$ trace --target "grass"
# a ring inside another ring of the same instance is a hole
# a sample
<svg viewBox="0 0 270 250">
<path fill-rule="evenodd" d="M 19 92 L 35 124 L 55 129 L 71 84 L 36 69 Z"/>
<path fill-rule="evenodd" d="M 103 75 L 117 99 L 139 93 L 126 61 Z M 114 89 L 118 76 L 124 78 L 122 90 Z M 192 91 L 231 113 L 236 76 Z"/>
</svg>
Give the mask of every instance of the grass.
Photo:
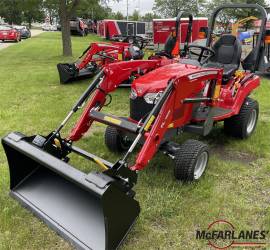
<svg viewBox="0 0 270 250">
<path fill-rule="evenodd" d="M 217 219 L 225 219 L 233 223 L 237 229 L 242 230 L 260 229 L 265 230 L 270 230 L 270 143 L 270 106 L 269 102 L 270 92 L 270 81 L 264 78 L 260 87 L 253 95 L 260 103 L 260 117 L 256 132 L 247 140 L 243 141 L 225 137 L 221 126 L 216 127 L 212 134 L 204 138 L 192 135 L 185 135 L 181 138 L 175 138 L 179 143 L 189 137 L 197 138 L 210 144 L 212 153 L 206 173 L 198 183 L 184 184 L 175 180 L 172 173 L 173 163 L 166 157 L 158 153 L 147 168 L 139 173 L 139 179 L 136 188 L 136 198 L 141 204 L 141 213 L 139 219 L 121 249 L 127 250 L 144 249 L 209 249 L 204 240 L 195 240 L 195 233 L 197 229 L 206 229 L 209 224 Z M 61 56 L 61 42 L 59 33 L 44 33 L 19 44 L 0 51 L 0 137 L 12 131 L 19 131 L 29 135 L 38 133 L 46 134 L 55 128 L 66 114 L 74 102 L 88 85 L 88 81 L 65 85 L 59 85 L 56 63 L 68 61 Z M 0 149 L 0 249 L 73 249 L 70 245 L 48 228 L 39 220 L 9 197 L 9 176 L 8 167 L 3 149 Z M 118 155 L 108 152 L 103 142 L 103 136 L 104 126 L 96 125 L 91 133 L 78 143 L 79 146 L 107 159 L 117 159 Z M 128 115 L 128 89 L 119 89 L 113 95 L 113 103 L 106 108 L 106 112 L 122 115 Z M 97 36 L 73 37 L 74 58 L 78 56 L 91 41 L 98 40 Z M 73 157 L 71 162 L 85 171 L 90 171 L 93 167 L 79 157 Z M 67 134 L 71 125 L 65 130 Z M 73 122 L 79 116 L 75 115 Z"/>
</svg>

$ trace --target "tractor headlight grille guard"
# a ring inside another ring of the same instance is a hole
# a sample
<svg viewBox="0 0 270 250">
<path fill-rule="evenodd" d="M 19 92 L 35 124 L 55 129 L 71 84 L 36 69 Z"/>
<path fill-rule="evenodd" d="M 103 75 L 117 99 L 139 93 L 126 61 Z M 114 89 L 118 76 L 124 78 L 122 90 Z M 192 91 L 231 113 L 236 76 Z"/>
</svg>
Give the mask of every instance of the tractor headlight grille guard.
<svg viewBox="0 0 270 250">
<path fill-rule="evenodd" d="M 134 120 L 138 121 L 147 116 L 148 113 L 153 109 L 153 105 L 151 104 L 146 103 L 143 97 L 138 97 L 134 99 L 130 98 L 130 118 L 132 118 Z"/>
<path fill-rule="evenodd" d="M 163 92 L 161 91 L 157 93 L 146 93 L 148 94 L 144 95 L 144 99 L 146 103 L 151 104 L 155 104 L 161 96 Z"/>
</svg>

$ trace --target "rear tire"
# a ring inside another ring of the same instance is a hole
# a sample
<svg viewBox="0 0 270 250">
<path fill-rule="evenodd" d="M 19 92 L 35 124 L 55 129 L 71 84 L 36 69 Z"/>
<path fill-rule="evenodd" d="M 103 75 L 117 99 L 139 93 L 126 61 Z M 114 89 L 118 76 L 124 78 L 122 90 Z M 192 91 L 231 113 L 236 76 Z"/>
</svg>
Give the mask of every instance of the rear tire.
<svg viewBox="0 0 270 250">
<path fill-rule="evenodd" d="M 257 101 L 251 98 L 247 97 L 241 107 L 239 114 L 224 120 L 224 129 L 226 134 L 239 138 L 244 139 L 249 137 L 254 131 L 256 127 L 258 118 L 259 110 L 259 105 Z"/>
<path fill-rule="evenodd" d="M 113 152 L 121 152 L 125 151 L 129 148 L 131 144 L 131 140 L 120 131 L 116 128 L 111 126 L 107 126 L 104 137 L 105 137 L 105 143 L 109 150 Z"/>
<path fill-rule="evenodd" d="M 174 174 L 175 178 L 182 181 L 189 182 L 199 179 L 203 174 L 207 166 L 208 161 L 209 157 L 209 149 L 207 145 L 202 142 L 195 140 L 188 140 L 180 146 L 175 155 L 175 163 Z"/>
</svg>

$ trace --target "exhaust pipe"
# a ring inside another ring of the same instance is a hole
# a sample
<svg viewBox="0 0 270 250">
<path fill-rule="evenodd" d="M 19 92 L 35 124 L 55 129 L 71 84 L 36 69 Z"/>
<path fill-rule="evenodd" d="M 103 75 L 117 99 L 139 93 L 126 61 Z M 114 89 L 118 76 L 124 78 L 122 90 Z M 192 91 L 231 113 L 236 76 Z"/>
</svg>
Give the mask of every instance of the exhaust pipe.
<svg viewBox="0 0 270 250">
<path fill-rule="evenodd" d="M 133 197 L 134 192 L 127 192 L 122 180 L 104 172 L 92 172 L 88 174 L 82 172 L 50 153 L 39 147 L 46 139 L 40 136 L 34 136 L 28 137 L 19 133 L 11 133 L 2 139 L 2 143 L 7 157 L 10 171 L 10 195 L 20 202 L 22 205 L 31 211 L 64 238 L 68 240 L 78 249 L 89 249 L 106 250 L 117 249 L 129 231 L 136 220 L 140 212 L 139 204 Z"/>
</svg>

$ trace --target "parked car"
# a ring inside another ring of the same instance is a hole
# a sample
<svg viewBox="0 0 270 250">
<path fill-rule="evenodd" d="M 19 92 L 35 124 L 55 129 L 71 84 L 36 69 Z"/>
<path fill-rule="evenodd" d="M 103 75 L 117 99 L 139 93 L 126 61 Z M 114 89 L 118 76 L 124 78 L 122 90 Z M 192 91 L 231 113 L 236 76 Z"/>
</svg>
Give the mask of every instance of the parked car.
<svg viewBox="0 0 270 250">
<path fill-rule="evenodd" d="M 31 33 L 30 29 L 25 26 L 13 25 L 15 26 L 11 26 L 20 32 L 21 36 L 21 38 L 25 38 L 26 39 L 31 37 Z"/>
<path fill-rule="evenodd" d="M 88 27 L 84 20 L 78 17 L 74 17 L 70 19 L 70 30 L 72 35 L 75 35 L 86 36 L 88 33 L 89 32 Z"/>
<path fill-rule="evenodd" d="M 0 40 L 5 41 L 13 41 L 17 42 L 21 41 L 21 36 L 20 32 L 15 29 L 15 28 L 8 26 L 0 26 Z"/>
<path fill-rule="evenodd" d="M 52 25 L 47 23 L 44 23 L 42 26 L 42 30 L 45 31 L 57 31 L 57 26 L 56 25 Z"/>
<path fill-rule="evenodd" d="M 89 20 L 84 20 L 88 28 L 88 31 L 92 33 L 97 33 L 97 21 L 95 20 L 87 19 Z"/>
<path fill-rule="evenodd" d="M 61 26 L 58 22 L 57 27 L 57 31 L 61 31 Z"/>
</svg>

